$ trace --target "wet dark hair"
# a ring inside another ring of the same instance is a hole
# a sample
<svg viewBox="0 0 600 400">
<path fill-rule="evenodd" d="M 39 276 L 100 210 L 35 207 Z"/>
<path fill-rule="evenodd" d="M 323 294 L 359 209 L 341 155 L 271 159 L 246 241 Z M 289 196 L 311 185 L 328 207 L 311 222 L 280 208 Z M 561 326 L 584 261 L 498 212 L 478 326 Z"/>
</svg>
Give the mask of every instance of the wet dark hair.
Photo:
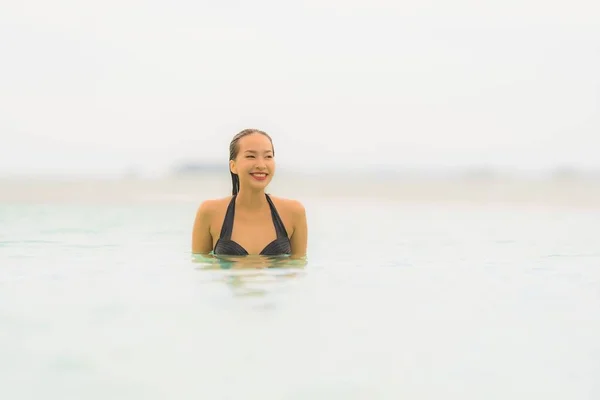
<svg viewBox="0 0 600 400">
<path fill-rule="evenodd" d="M 230 155 L 229 160 L 235 160 L 238 154 L 239 150 L 239 140 L 244 137 L 253 134 L 261 134 L 267 137 L 271 143 L 273 150 L 273 156 L 274 154 L 274 150 L 273 143 L 271 138 L 266 132 L 256 129 L 244 129 L 235 135 L 230 143 Z M 230 170 L 232 181 L 232 195 L 236 195 L 239 191 L 240 187 L 239 176 L 235 174 Z"/>
</svg>

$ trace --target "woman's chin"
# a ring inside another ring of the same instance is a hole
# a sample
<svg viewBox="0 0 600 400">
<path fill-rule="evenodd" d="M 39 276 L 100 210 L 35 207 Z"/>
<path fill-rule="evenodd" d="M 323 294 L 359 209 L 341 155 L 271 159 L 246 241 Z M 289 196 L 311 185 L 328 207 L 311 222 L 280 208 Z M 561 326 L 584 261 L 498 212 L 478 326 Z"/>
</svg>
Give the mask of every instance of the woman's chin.
<svg viewBox="0 0 600 400">
<path fill-rule="evenodd" d="M 263 190 L 267 187 L 270 182 L 270 179 L 261 180 L 257 180 L 252 178 L 247 182 L 249 188 L 253 189 L 254 190 Z"/>
</svg>

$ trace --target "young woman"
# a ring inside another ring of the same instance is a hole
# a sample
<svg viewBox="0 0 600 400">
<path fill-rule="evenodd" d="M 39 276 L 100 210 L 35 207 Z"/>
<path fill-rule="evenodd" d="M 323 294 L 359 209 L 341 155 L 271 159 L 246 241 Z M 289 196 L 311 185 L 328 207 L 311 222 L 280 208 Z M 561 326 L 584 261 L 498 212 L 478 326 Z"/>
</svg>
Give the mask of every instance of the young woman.
<svg viewBox="0 0 600 400">
<path fill-rule="evenodd" d="M 288 255 L 294 258 L 304 258 L 307 250 L 307 225 L 305 208 L 299 201 L 275 197 L 265 193 L 265 189 L 272 179 L 275 172 L 274 149 L 270 136 L 265 132 L 254 129 L 246 129 L 235 135 L 230 144 L 230 154 L 229 165 L 233 186 L 232 195 L 225 198 L 206 200 L 202 202 L 197 211 L 192 234 L 192 253 L 201 254 L 230 255 L 238 256 L 253 255 L 273 256 Z"/>
</svg>

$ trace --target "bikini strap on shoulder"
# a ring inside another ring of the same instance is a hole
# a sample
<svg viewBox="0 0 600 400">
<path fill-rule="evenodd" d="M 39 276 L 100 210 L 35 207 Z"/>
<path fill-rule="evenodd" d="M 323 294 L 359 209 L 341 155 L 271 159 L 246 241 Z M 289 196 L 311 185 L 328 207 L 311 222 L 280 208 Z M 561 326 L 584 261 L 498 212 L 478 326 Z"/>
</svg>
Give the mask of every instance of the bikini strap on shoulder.
<svg viewBox="0 0 600 400">
<path fill-rule="evenodd" d="M 228 240 L 231 239 L 232 232 L 233 228 L 233 223 L 235 212 L 235 205 L 236 195 L 233 195 L 229 203 L 223 222 L 221 229 L 220 235 L 220 239 L 224 239 Z"/>
<path fill-rule="evenodd" d="M 267 200 L 269 204 L 271 211 L 273 222 L 276 230 L 277 238 L 288 238 L 287 231 L 273 202 L 268 194 L 266 194 Z"/>
</svg>

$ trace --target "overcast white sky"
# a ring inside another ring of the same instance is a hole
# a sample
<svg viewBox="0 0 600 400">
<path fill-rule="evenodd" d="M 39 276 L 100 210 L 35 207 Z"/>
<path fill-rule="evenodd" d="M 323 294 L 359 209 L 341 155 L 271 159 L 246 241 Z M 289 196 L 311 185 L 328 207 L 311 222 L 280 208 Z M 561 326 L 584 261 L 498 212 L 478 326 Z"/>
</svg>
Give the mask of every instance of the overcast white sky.
<svg viewBox="0 0 600 400">
<path fill-rule="evenodd" d="M 272 133 L 280 166 L 307 170 L 332 165 L 357 168 L 379 164 L 410 166 L 497 164 L 531 169 L 564 164 L 600 169 L 600 9 L 597 1 L 510 0 L 489 2 L 462 0 L 367 1 L 343 0 L 273 1 L 164 1 L 112 0 L 99 2 L 25 0 L 0 2 L 0 173 L 108 171 L 132 166 L 157 172 L 182 159 L 227 162 L 229 141 L 237 131 L 250 126 Z"/>
</svg>

